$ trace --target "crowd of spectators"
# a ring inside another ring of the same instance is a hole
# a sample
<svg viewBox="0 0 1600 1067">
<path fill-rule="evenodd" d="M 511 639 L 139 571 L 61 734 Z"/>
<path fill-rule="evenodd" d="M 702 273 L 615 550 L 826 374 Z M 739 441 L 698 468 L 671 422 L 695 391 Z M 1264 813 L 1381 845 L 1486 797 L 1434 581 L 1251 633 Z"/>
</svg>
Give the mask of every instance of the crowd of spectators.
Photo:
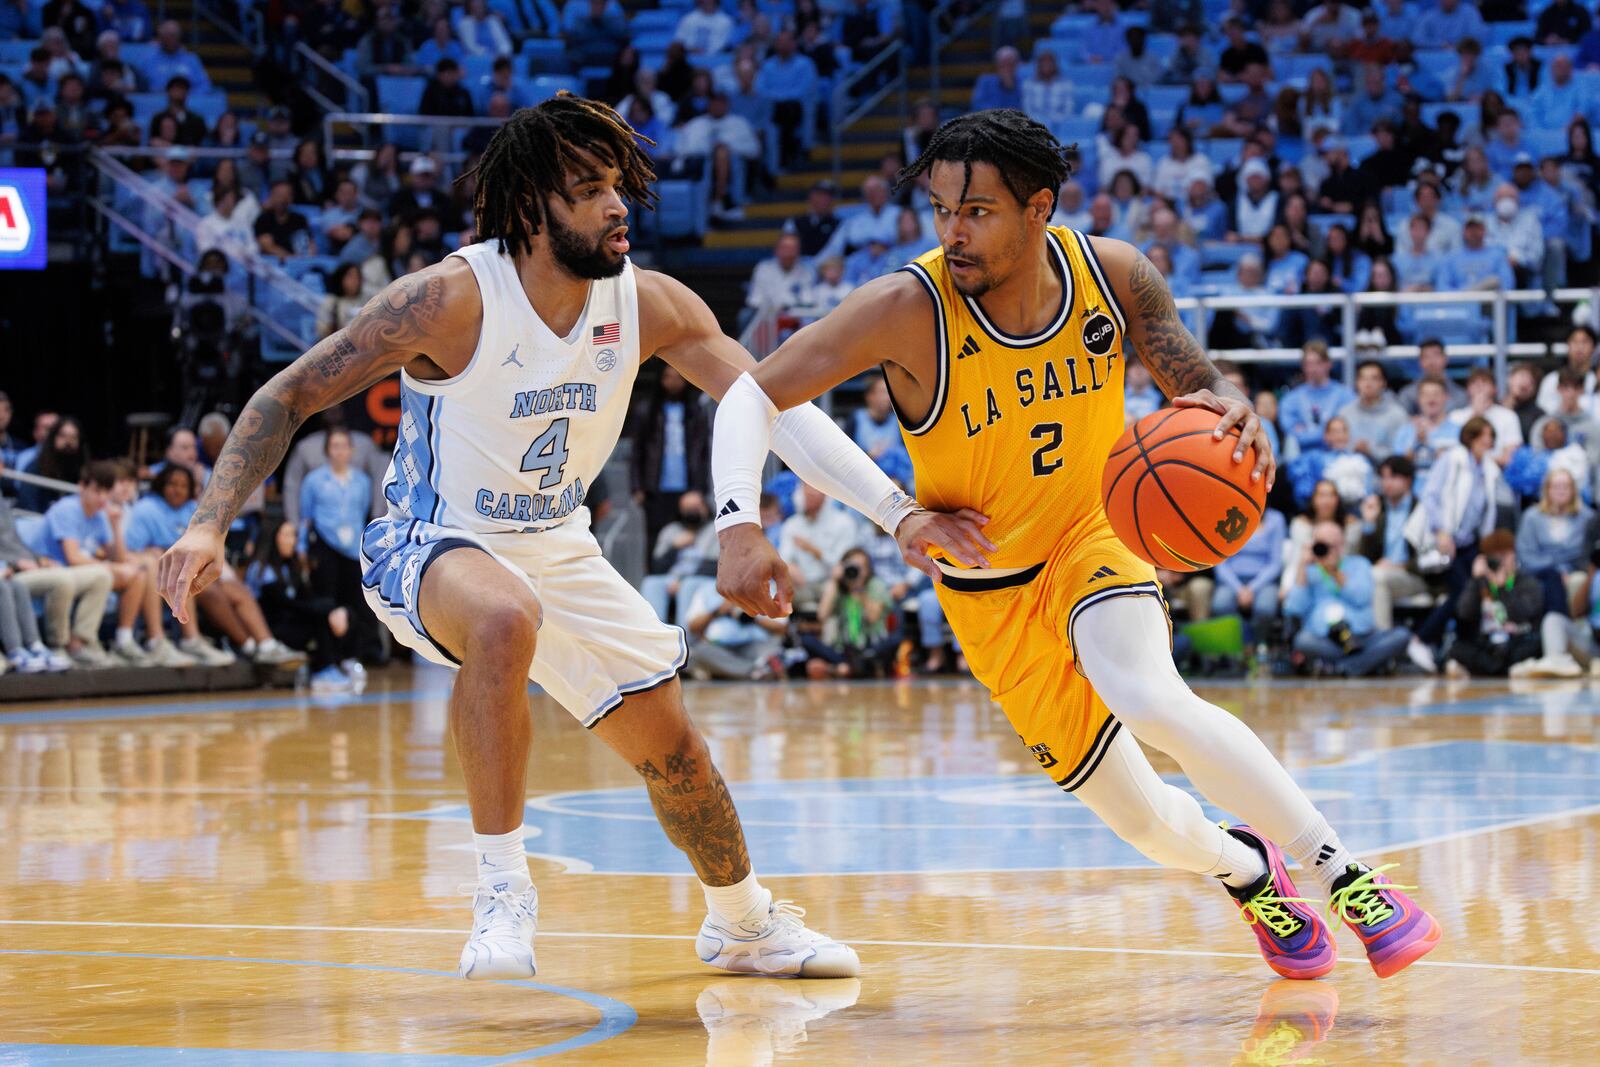
<svg viewBox="0 0 1600 1067">
<path fill-rule="evenodd" d="M 167 433 L 161 458 L 141 469 L 126 459 L 95 459 L 75 418 L 52 411 L 34 412 L 30 444 L 11 434 L 12 402 L 0 392 L 0 672 L 34 673 L 126 667 L 225 667 L 242 658 L 266 667 L 292 670 L 310 658 L 309 683 L 319 691 L 343 691 L 364 685 L 366 661 L 386 655 L 370 612 L 361 600 L 357 546 L 360 532 L 382 501 L 374 487 L 388 461 L 368 435 L 348 430 L 337 412 L 324 417 L 323 427 L 302 437 L 287 462 L 281 487 L 276 481 L 254 494 L 229 533 L 227 563 L 219 577 L 194 599 L 181 623 L 163 606 L 157 588 L 156 561 L 184 532 L 232 424 L 217 411 L 202 417 L 196 430 L 178 427 Z M 8 477 L 14 471 L 36 479 Z"/>
</svg>

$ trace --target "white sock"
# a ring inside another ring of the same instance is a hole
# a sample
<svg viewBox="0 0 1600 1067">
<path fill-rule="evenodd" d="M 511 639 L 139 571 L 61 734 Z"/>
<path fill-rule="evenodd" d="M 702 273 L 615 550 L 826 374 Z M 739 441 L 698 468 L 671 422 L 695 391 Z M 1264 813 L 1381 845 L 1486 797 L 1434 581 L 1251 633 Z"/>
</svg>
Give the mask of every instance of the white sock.
<svg viewBox="0 0 1600 1067">
<path fill-rule="evenodd" d="M 1320 813 L 1298 836 L 1283 845 L 1285 852 L 1294 858 L 1304 870 L 1316 878 L 1326 893 L 1330 892 L 1334 881 L 1345 874 L 1350 863 L 1362 866 L 1343 844 Z"/>
<path fill-rule="evenodd" d="M 1249 886 L 1267 873 L 1266 860 L 1256 848 L 1224 830 L 1222 834 L 1222 853 L 1216 865 L 1203 873 L 1208 876 L 1216 877 L 1232 888 L 1243 888 Z"/>
<path fill-rule="evenodd" d="M 257 650 L 257 641 L 253 638 L 249 638 L 240 648 L 241 653 L 247 657 L 253 656 Z"/>
<path fill-rule="evenodd" d="M 771 895 L 758 881 L 753 869 L 743 880 L 732 885 L 719 887 L 702 883 L 707 906 L 713 918 L 726 923 L 738 923 L 758 911 L 765 911 L 770 907 Z"/>
<path fill-rule="evenodd" d="M 477 864 L 478 882 L 483 883 L 503 880 L 506 875 L 527 880 L 517 888 L 524 888 L 532 883 L 525 852 L 522 828 L 515 830 L 501 834 L 473 834 Z"/>
<path fill-rule="evenodd" d="M 115 640 L 116 644 L 121 645 L 125 643 L 134 643 L 133 629 L 130 627 L 117 627 L 115 634 Z"/>
</svg>

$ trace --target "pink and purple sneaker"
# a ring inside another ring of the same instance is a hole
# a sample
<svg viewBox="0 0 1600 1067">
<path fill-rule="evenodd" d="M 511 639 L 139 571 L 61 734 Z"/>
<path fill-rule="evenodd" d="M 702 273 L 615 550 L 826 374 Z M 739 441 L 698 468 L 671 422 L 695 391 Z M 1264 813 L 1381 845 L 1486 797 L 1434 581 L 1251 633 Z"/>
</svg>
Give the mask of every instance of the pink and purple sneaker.
<svg viewBox="0 0 1600 1067">
<path fill-rule="evenodd" d="M 1253 847 L 1263 855 L 1268 870 L 1257 881 L 1243 888 L 1227 887 L 1245 921 L 1254 930 L 1260 950 L 1268 965 L 1278 974 L 1288 979 L 1314 979 L 1329 973 L 1337 963 L 1337 950 L 1328 927 L 1309 901 L 1298 897 L 1296 888 L 1288 873 L 1282 852 L 1274 843 L 1247 826 L 1225 827 L 1227 833 Z"/>
<path fill-rule="evenodd" d="M 1401 891 L 1415 887 L 1395 885 L 1382 873 L 1396 865 L 1389 864 L 1372 869 L 1351 863 L 1332 886 L 1328 906 L 1329 914 L 1342 920 L 1363 942 L 1373 969 L 1381 979 L 1396 974 L 1432 950 L 1441 938 L 1442 931 L 1436 920 Z"/>
</svg>

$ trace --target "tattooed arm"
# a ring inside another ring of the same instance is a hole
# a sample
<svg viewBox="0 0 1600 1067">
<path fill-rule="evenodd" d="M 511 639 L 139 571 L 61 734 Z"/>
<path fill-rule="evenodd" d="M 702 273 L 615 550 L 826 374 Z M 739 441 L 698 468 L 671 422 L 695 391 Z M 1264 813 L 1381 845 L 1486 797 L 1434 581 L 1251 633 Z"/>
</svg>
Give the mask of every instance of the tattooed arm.
<svg viewBox="0 0 1600 1067">
<path fill-rule="evenodd" d="M 1128 338 L 1159 389 L 1178 407 L 1202 407 L 1222 415 L 1214 434 L 1219 441 L 1231 428 L 1238 427 L 1241 436 L 1233 457 L 1240 463 L 1253 443 L 1257 454 L 1251 481 L 1264 477 L 1269 490 L 1274 481 L 1276 462 L 1249 397 L 1222 376 L 1199 343 L 1181 322 L 1168 284 L 1144 254 L 1125 242 L 1091 237 L 1091 241 L 1112 282 L 1115 297 L 1128 315 Z"/>
<path fill-rule="evenodd" d="M 249 496 L 281 462 L 296 429 L 312 415 L 358 393 L 400 369 L 407 368 L 420 377 L 448 377 L 464 369 L 475 347 L 482 306 L 469 266 L 457 259 L 399 279 L 372 299 L 348 326 L 324 339 L 265 384 L 248 402 L 224 445 L 186 534 L 161 557 L 158 588 L 180 621 L 186 621 L 187 604 L 220 574 L 224 533 Z"/>
</svg>

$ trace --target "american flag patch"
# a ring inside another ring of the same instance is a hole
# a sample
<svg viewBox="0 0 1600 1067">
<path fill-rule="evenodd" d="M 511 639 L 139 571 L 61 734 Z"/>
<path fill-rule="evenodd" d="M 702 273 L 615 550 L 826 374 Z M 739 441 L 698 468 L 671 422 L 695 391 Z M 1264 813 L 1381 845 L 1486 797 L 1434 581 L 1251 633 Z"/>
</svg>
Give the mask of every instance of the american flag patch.
<svg viewBox="0 0 1600 1067">
<path fill-rule="evenodd" d="M 593 344 L 615 344 L 620 343 L 620 324 L 615 322 L 604 325 L 593 327 Z"/>
</svg>

